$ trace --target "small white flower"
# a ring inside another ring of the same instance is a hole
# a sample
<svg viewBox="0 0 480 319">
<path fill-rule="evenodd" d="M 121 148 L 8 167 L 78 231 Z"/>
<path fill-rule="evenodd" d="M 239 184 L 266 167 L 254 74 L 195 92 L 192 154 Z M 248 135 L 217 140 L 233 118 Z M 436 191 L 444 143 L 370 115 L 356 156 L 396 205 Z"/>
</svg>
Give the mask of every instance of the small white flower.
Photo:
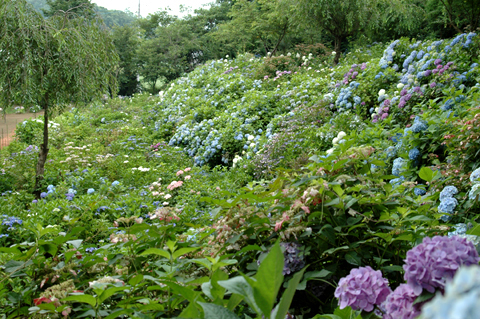
<svg viewBox="0 0 480 319">
<path fill-rule="evenodd" d="M 386 91 L 383 89 L 381 89 L 378 93 L 379 96 L 381 96 L 385 95 Z"/>
<path fill-rule="evenodd" d="M 338 139 L 341 139 L 347 135 L 345 132 L 341 131 L 340 131 L 337 136 Z"/>
</svg>

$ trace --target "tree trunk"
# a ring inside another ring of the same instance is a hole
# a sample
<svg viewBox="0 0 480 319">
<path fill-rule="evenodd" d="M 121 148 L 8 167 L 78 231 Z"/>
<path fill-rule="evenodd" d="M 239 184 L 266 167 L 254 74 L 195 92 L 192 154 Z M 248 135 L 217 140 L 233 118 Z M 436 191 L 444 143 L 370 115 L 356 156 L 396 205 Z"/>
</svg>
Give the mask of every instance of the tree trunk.
<svg viewBox="0 0 480 319">
<path fill-rule="evenodd" d="M 339 60 L 341 52 L 341 48 L 342 38 L 340 37 L 335 37 L 334 45 L 335 55 L 334 61 L 334 65 L 337 65 L 339 62 Z"/>
<path fill-rule="evenodd" d="M 35 182 L 34 193 L 37 198 L 40 198 L 41 188 L 43 183 L 44 177 L 44 167 L 46 162 L 47 156 L 49 150 L 48 145 L 48 102 L 45 102 L 43 106 L 44 112 L 44 122 L 43 139 L 43 143 L 40 145 L 39 156 L 36 169 L 36 177 Z M 48 95 L 45 100 L 48 101 Z"/>
</svg>

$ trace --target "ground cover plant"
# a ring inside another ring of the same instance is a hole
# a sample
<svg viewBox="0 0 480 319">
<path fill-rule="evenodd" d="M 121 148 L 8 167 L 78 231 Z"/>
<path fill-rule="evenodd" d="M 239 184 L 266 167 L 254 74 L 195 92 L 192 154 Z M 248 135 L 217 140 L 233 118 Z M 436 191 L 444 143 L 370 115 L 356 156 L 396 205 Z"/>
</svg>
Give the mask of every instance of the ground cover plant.
<svg viewBox="0 0 480 319">
<path fill-rule="evenodd" d="M 475 318 L 479 306 L 478 277 L 480 165 L 478 161 L 480 106 L 479 36 L 470 33 L 443 40 L 418 41 L 404 38 L 388 43 L 354 48 L 333 68 L 334 55 L 301 55 L 296 52 L 280 57 L 246 55 L 207 62 L 183 78 L 175 80 L 158 96 L 145 94 L 94 102 L 84 108 L 72 107 L 50 120 L 50 149 L 40 196 L 35 198 L 35 164 L 43 134 L 42 117 L 18 124 L 18 139 L 1 151 L 0 304 L 4 318 L 26 317 L 39 318 L 296 318 L 452 318 Z M 271 69 L 279 60 L 281 64 L 273 74 Z"/>
</svg>

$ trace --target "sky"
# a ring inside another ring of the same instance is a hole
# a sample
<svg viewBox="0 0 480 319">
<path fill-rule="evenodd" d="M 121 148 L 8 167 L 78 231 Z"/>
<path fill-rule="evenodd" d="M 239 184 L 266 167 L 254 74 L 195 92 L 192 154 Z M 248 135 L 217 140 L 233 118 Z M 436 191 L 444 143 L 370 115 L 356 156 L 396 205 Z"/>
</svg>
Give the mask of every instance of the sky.
<svg viewBox="0 0 480 319">
<path fill-rule="evenodd" d="M 177 0 L 179 1 L 171 0 L 172 1 L 164 0 L 140 0 L 141 5 L 140 10 L 142 17 L 146 17 L 148 14 L 153 13 L 157 11 L 162 10 L 167 7 L 170 7 L 172 15 L 182 16 L 179 9 L 180 5 L 182 5 L 193 8 L 191 13 L 193 13 L 193 9 L 201 8 L 205 4 L 207 4 L 216 1 L 214 0 Z M 138 6 L 139 0 L 92 0 L 91 2 L 95 3 L 99 6 L 101 6 L 111 10 L 119 10 L 123 11 L 128 8 L 132 12 L 136 13 L 138 10 Z"/>
</svg>

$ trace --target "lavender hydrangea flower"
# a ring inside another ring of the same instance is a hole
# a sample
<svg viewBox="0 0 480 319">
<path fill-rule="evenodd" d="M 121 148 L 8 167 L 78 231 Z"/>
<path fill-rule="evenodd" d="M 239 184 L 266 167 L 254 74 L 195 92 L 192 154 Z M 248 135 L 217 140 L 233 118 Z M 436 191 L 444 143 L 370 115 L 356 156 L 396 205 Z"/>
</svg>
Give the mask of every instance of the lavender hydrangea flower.
<svg viewBox="0 0 480 319">
<path fill-rule="evenodd" d="M 348 276 L 340 279 L 339 284 L 335 292 L 335 297 L 339 299 L 340 310 L 350 305 L 353 310 L 363 310 L 369 312 L 373 310 L 375 305 L 379 305 L 383 303 L 391 292 L 391 290 L 388 286 L 388 281 L 382 277 L 381 271 L 374 271 L 371 267 L 367 266 L 354 269 L 353 268 Z"/>
<path fill-rule="evenodd" d="M 451 280 L 459 267 L 463 265 L 467 266 L 477 264 L 480 260 L 478 253 L 473 244 L 465 239 L 454 236 L 450 238 L 445 236 L 436 236 L 432 238 L 425 237 L 422 243 L 407 252 L 407 256 L 403 268 L 405 272 L 404 278 L 413 289 L 416 295 L 421 295 L 423 288 L 432 293 L 438 288 L 443 289 L 447 280 Z"/>
<path fill-rule="evenodd" d="M 284 264 L 283 275 L 288 275 L 297 271 L 301 269 L 305 266 L 304 256 L 300 251 L 300 245 L 293 242 L 287 242 L 279 244 L 284 250 L 283 255 L 284 253 Z"/>
<path fill-rule="evenodd" d="M 442 201 L 448 198 L 452 198 L 454 195 L 458 193 L 458 189 L 454 186 L 447 186 L 441 191 L 440 196 L 440 200 Z"/>
<path fill-rule="evenodd" d="M 411 319 L 416 318 L 420 314 L 420 310 L 419 305 L 413 305 L 413 303 L 417 297 L 412 287 L 407 284 L 401 284 L 388 296 L 386 300 L 382 305 L 382 306 L 385 311 L 385 313 L 382 319 Z"/>
<path fill-rule="evenodd" d="M 477 319 L 480 312 L 480 267 L 476 265 L 469 267 L 463 267 L 459 269 L 452 281 L 446 284 L 444 296 L 437 294 L 432 301 L 426 304 L 422 310 L 422 318 L 427 319 Z"/>
</svg>

